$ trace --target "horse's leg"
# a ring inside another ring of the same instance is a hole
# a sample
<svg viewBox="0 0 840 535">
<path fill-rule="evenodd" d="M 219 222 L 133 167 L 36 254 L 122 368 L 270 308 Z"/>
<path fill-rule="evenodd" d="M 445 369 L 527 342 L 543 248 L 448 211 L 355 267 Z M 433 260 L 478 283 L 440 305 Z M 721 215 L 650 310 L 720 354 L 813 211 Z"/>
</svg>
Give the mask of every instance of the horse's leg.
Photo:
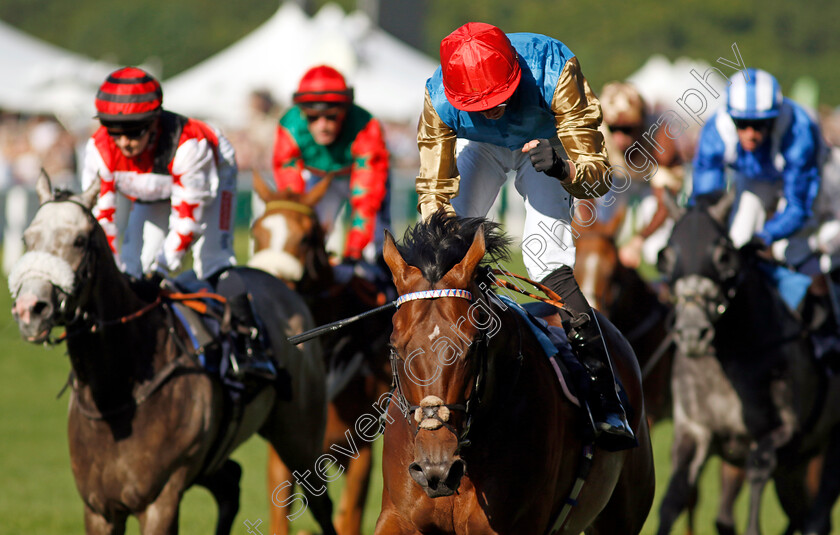
<svg viewBox="0 0 840 535">
<path fill-rule="evenodd" d="M 293 487 L 284 483 L 293 481 L 291 472 L 281 459 L 273 447 L 269 444 L 267 473 L 268 491 L 271 503 L 270 512 L 270 527 L 272 535 L 289 535 L 289 523 L 288 519 L 290 499 Z"/>
<path fill-rule="evenodd" d="M 376 524 L 374 531 L 374 535 L 419 535 L 420 533 L 415 527 L 411 525 L 396 512 L 393 505 L 387 495 L 383 495 L 383 506 Z"/>
<path fill-rule="evenodd" d="M 290 487 L 296 482 L 304 488 L 306 496 L 306 505 L 323 531 L 323 535 L 337 535 L 332 519 L 332 503 L 327 492 L 325 483 L 313 474 L 317 464 L 322 447 L 322 443 L 311 444 L 309 448 L 304 448 L 302 443 L 293 444 L 294 441 L 265 429 L 259 432 L 270 441 L 275 450 L 289 469 L 293 471 L 294 480 L 288 480 L 280 485 Z M 294 495 L 291 499 L 296 499 Z"/>
<path fill-rule="evenodd" d="M 178 531 L 179 506 L 186 486 L 184 482 L 186 469 L 181 469 L 171 477 L 155 500 L 143 512 L 136 515 L 140 525 L 140 534 L 145 535 L 177 535 Z"/>
<path fill-rule="evenodd" d="M 828 446 L 823 459 L 822 475 L 820 479 L 820 486 L 805 528 L 802 532 L 806 535 L 826 535 L 831 532 L 831 515 L 833 506 L 840 495 L 840 425 L 836 425 L 831 433 Z"/>
<path fill-rule="evenodd" d="M 747 528 L 744 535 L 760 535 L 761 531 L 760 524 L 760 509 L 763 492 L 777 465 L 776 450 L 766 441 L 761 442 L 749 454 L 747 460 L 746 477 L 750 486 L 749 511 Z"/>
<path fill-rule="evenodd" d="M 673 525 L 679 516 L 691 501 L 692 493 L 696 492 L 696 487 L 702 467 L 707 459 L 711 437 L 708 433 L 701 437 L 675 428 L 675 439 L 672 448 L 672 473 L 666 493 L 660 506 L 658 534 L 663 535 L 669 534 Z"/>
<path fill-rule="evenodd" d="M 745 477 L 745 473 L 743 469 L 735 466 L 725 461 L 722 461 L 720 471 L 721 486 L 717 517 L 715 521 L 716 528 L 719 535 L 735 535 L 734 505 L 738 495 L 743 485 Z"/>
<path fill-rule="evenodd" d="M 127 515 L 117 515 L 111 520 L 106 519 L 105 517 L 93 511 L 87 506 L 85 506 L 84 513 L 85 533 L 88 535 L 123 535 L 125 532 Z"/>
<path fill-rule="evenodd" d="M 231 531 L 235 517 L 239 510 L 240 500 L 240 482 L 242 471 L 240 465 L 229 458 L 219 470 L 209 475 L 203 475 L 196 479 L 196 484 L 203 486 L 210 491 L 217 503 L 219 512 L 216 535 L 228 535 Z"/>
<path fill-rule="evenodd" d="M 807 463 L 803 462 L 789 467 L 784 464 L 778 468 L 774 476 L 776 492 L 780 504 L 788 519 L 788 527 L 785 533 L 792 534 L 799 531 L 804 525 L 805 519 L 812 500 L 807 491 L 806 484 Z"/>
<path fill-rule="evenodd" d="M 372 447 L 368 444 L 358 446 L 358 456 L 349 460 L 345 480 L 345 485 L 340 499 L 336 521 L 336 529 L 340 535 L 361 535 L 361 528 L 362 516 L 368 492 L 372 459 Z"/>
</svg>

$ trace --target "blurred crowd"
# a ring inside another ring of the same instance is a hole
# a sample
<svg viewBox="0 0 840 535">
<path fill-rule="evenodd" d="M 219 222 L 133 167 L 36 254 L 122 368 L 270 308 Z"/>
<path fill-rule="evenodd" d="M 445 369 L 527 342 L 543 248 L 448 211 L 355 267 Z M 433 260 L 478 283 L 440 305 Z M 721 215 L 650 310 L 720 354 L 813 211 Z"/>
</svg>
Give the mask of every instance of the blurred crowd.
<svg viewBox="0 0 840 535">
<path fill-rule="evenodd" d="M 73 133 L 51 116 L 30 116 L 0 109 L 0 193 L 15 185 L 32 188 L 42 168 L 47 172 L 55 184 L 63 187 L 78 188 L 78 167 L 81 148 L 97 125 L 92 119 L 90 131 Z M 224 130 L 235 147 L 240 170 L 245 171 L 256 169 L 268 175 L 272 167 L 271 161 L 278 119 L 285 110 L 267 90 L 254 90 L 249 98 L 250 112 L 245 128 Z M 601 89 L 607 94 L 600 94 L 604 111 L 604 128 L 614 165 L 621 163 L 624 151 L 635 141 L 642 139 L 642 135 L 665 110 L 644 103 L 626 102 L 626 95 L 611 95 L 610 83 Z M 699 126 L 685 132 L 670 145 L 669 165 L 661 167 L 671 170 L 660 175 L 660 179 L 669 183 L 674 193 L 686 196 L 690 187 L 690 164 L 696 147 Z M 416 125 L 383 122 L 393 168 L 406 170 L 411 177 L 419 163 L 416 141 Z M 824 169 L 823 187 L 832 199 L 833 184 L 840 183 L 840 109 L 823 106 L 813 112 L 819 119 L 826 142 L 833 152 Z M 643 187 L 640 191 L 635 180 L 622 202 L 632 207 L 649 193 Z M 629 114 L 621 111 L 629 105 L 642 107 L 644 114 Z"/>
<path fill-rule="evenodd" d="M 46 171 L 56 186 L 78 189 L 78 167 L 82 147 L 98 125 L 92 118 L 89 132 L 71 133 L 55 118 L 47 116 L 31 116 L 0 110 L 0 193 L 17 184 L 32 189 L 42 168 Z M 256 169 L 270 175 L 272 154 L 278 119 L 285 110 L 267 90 L 254 90 L 249 98 L 250 112 L 246 127 L 238 129 L 227 129 L 220 125 L 235 147 L 240 170 L 245 171 Z M 419 164 L 416 145 L 415 124 L 384 123 L 386 139 L 391 154 L 393 167 L 405 169 L 416 168 Z"/>
</svg>

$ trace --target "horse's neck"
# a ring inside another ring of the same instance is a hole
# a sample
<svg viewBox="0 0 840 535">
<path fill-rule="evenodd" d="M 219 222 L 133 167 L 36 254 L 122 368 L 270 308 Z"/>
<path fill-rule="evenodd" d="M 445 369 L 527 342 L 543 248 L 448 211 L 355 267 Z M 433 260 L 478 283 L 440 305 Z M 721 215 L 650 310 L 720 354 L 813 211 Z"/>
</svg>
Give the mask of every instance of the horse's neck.
<svg viewBox="0 0 840 535">
<path fill-rule="evenodd" d="M 798 336 L 801 328 L 797 320 L 786 307 L 776 290 L 772 288 L 765 275 L 755 267 L 750 267 L 742 278 L 736 289 L 728 308 L 716 326 L 718 350 L 724 352 L 727 347 L 767 347 L 767 351 L 783 347 L 783 343 Z"/>
<path fill-rule="evenodd" d="M 129 286 L 127 280 L 114 268 L 113 272 L 108 269 L 99 270 L 87 304 L 83 309 L 82 327 L 69 326 L 68 331 L 68 349 L 75 374 L 78 382 L 91 390 L 93 397 L 106 403 L 130 396 L 134 383 L 147 379 L 161 363 L 155 361 L 158 334 L 163 322 L 160 308 L 156 308 L 136 319 L 120 322 L 141 310 L 148 304 L 139 298 Z"/>
</svg>

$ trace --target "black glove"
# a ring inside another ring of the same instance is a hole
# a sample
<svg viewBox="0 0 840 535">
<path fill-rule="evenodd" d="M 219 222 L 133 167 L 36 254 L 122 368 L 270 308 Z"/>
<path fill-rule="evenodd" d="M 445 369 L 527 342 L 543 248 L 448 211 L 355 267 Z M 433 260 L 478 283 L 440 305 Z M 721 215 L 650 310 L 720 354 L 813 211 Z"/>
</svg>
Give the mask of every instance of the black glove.
<svg viewBox="0 0 840 535">
<path fill-rule="evenodd" d="M 748 242 L 740 247 L 740 250 L 746 252 L 750 253 L 757 257 L 767 261 L 774 261 L 774 259 L 770 247 L 761 237 L 754 235 Z"/>
<path fill-rule="evenodd" d="M 537 172 L 541 172 L 558 179 L 562 182 L 568 178 L 569 172 L 568 165 L 564 159 L 560 157 L 548 139 L 539 139 L 537 147 L 533 148 L 528 152 L 532 164 Z"/>
<path fill-rule="evenodd" d="M 756 235 L 754 235 L 749 241 L 739 248 L 743 251 L 751 251 L 757 253 L 768 248 L 768 246 L 763 239 Z"/>
</svg>

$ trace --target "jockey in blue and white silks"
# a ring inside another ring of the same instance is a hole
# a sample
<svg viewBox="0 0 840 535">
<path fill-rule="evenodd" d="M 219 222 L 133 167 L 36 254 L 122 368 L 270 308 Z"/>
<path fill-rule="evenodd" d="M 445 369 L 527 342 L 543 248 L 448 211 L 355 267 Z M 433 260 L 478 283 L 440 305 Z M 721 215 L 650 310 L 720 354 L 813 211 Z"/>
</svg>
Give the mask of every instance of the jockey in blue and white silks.
<svg viewBox="0 0 840 535">
<path fill-rule="evenodd" d="M 779 240 L 790 237 L 805 227 L 812 214 L 812 208 L 820 186 L 820 160 L 823 145 L 818 125 L 801 106 L 782 96 L 778 82 L 767 72 L 751 68 L 733 78 L 727 92 L 727 106 L 716 113 L 703 128 L 693 164 L 693 197 L 727 188 L 726 170 L 732 170 L 736 195 L 730 234 L 736 246 L 741 246 L 757 236 L 767 247 Z"/>
</svg>

